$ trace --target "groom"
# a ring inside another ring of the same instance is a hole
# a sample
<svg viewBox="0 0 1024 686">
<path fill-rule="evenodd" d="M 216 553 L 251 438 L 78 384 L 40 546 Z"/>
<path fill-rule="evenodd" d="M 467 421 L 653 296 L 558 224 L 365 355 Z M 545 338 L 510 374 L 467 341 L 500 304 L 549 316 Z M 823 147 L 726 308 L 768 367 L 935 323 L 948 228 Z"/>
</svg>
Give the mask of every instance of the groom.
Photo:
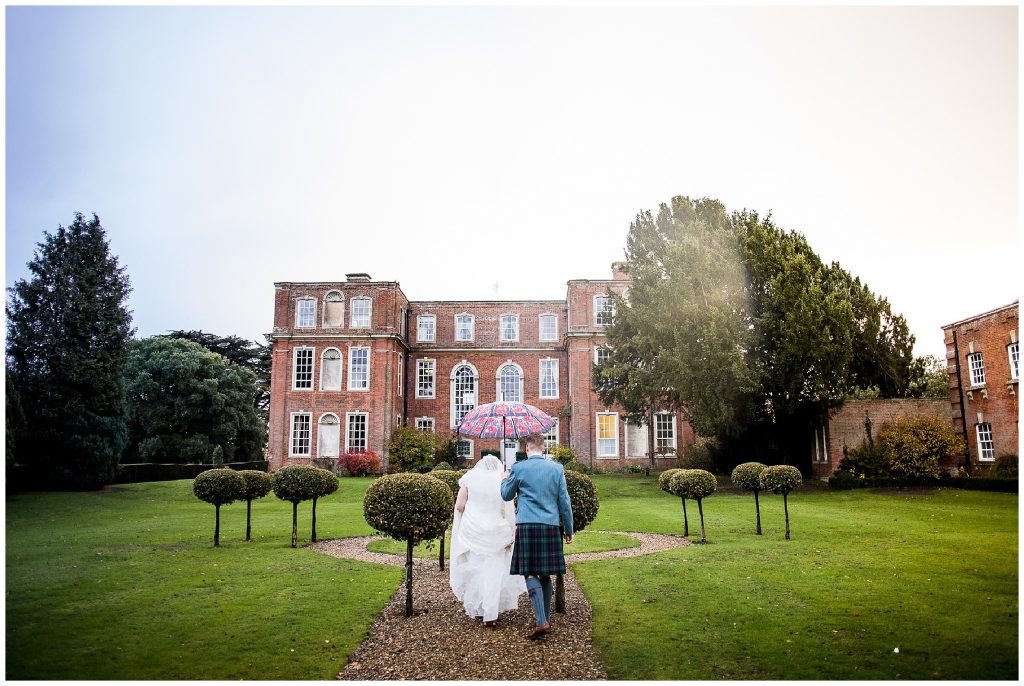
<svg viewBox="0 0 1024 686">
<path fill-rule="evenodd" d="M 536 627 L 526 638 L 535 639 L 550 631 L 549 619 L 552 590 L 551 574 L 565 574 L 565 565 L 559 523 L 563 527 L 566 543 L 572 543 L 573 518 L 562 464 L 542 458 L 544 439 L 542 435 L 534 433 L 525 438 L 528 459 L 514 463 L 501 483 L 501 497 L 508 502 L 518 495 L 515 539 L 510 574 L 526 576 L 526 586 L 536 617 Z"/>
</svg>

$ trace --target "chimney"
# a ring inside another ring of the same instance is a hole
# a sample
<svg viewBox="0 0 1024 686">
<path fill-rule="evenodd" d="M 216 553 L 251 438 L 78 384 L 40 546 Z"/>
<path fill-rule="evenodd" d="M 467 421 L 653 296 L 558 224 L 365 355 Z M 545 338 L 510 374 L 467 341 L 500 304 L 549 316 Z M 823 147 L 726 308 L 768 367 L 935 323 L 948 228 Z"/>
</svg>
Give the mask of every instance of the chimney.
<svg viewBox="0 0 1024 686">
<path fill-rule="evenodd" d="M 352 282 L 370 282 L 371 278 L 369 274 L 363 273 L 347 273 L 346 276 L 346 281 L 351 283 Z"/>
<path fill-rule="evenodd" d="M 630 280 L 628 272 L 628 263 L 619 261 L 612 263 L 612 278 L 617 281 L 624 280 Z"/>
</svg>

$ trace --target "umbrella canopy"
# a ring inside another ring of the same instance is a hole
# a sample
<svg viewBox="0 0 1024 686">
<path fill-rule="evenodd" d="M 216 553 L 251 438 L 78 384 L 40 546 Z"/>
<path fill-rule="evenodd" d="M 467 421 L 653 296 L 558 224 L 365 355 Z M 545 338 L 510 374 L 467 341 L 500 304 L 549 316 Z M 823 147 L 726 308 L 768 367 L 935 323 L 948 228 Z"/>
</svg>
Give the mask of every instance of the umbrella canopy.
<svg viewBox="0 0 1024 686">
<path fill-rule="evenodd" d="M 499 438 L 516 439 L 525 437 L 532 433 L 543 433 L 554 427 L 554 419 L 532 405 L 518 402 L 496 402 L 480 405 L 467 413 L 458 429 L 459 434 L 484 438 Z"/>
</svg>

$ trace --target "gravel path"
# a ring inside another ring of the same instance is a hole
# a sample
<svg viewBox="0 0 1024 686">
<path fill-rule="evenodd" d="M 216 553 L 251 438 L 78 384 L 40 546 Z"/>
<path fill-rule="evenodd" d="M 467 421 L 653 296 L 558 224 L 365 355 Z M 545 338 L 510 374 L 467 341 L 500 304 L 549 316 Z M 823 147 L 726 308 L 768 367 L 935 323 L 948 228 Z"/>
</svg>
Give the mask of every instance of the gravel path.
<svg viewBox="0 0 1024 686">
<path fill-rule="evenodd" d="M 538 641 L 524 639 L 535 623 L 527 594 L 520 596 L 518 609 L 500 614 L 496 628 L 486 628 L 480 621 L 468 617 L 449 587 L 447 569 L 440 572 L 436 558 L 416 558 L 413 571 L 414 617 L 405 617 L 405 581 L 370 628 L 370 637 L 358 647 L 337 679 L 342 680 L 591 680 L 608 679 L 592 643 L 591 608 L 570 570 L 565 574 L 566 613 L 554 613 L 551 632 Z M 332 556 L 404 567 L 404 556 L 367 551 L 366 544 L 383 536 L 323 540 L 309 547 Z M 642 555 L 690 544 L 686 539 L 676 536 L 608 531 L 639 539 L 640 546 L 623 550 L 565 555 L 567 562 Z"/>
</svg>

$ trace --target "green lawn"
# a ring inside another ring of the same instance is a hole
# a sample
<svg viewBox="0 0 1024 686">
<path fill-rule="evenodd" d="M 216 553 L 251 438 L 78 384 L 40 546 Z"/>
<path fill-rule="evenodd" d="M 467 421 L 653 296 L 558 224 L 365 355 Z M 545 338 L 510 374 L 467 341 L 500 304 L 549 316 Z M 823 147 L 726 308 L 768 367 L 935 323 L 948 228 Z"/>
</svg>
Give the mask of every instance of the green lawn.
<svg viewBox="0 0 1024 686">
<path fill-rule="evenodd" d="M 945 490 L 920 498 L 813 489 L 790 496 L 793 541 L 784 541 L 781 496 L 762 497 L 763 537 L 754 536 L 753 497 L 721 493 L 705 501 L 708 543 L 642 557 L 574 564 L 575 573 L 594 607 L 595 642 L 613 679 L 1016 679 L 1018 666 L 1017 495 Z M 30 493 L 7 498 L 6 675 L 8 679 L 332 679 L 401 581 L 402 569 L 341 560 L 290 545 L 290 505 L 270 497 L 254 503 L 254 542 L 244 542 L 245 504 L 222 507 L 221 549 L 212 548 L 214 508 L 192 497 L 190 481 L 128 485 L 114 493 Z M 602 475 L 595 478 L 601 497 L 600 515 L 571 548 L 611 549 L 623 543 L 595 531 L 614 530 L 681 533 L 680 501 L 659 491 L 651 477 Z M 362 517 L 361 499 L 371 479 L 342 479 L 341 489 L 318 504 L 318 532 L 321 539 L 372 534 Z M 309 504 L 300 505 L 300 544 L 309 540 Z M 691 539 L 700 540 L 696 508 L 691 505 Z"/>
</svg>

